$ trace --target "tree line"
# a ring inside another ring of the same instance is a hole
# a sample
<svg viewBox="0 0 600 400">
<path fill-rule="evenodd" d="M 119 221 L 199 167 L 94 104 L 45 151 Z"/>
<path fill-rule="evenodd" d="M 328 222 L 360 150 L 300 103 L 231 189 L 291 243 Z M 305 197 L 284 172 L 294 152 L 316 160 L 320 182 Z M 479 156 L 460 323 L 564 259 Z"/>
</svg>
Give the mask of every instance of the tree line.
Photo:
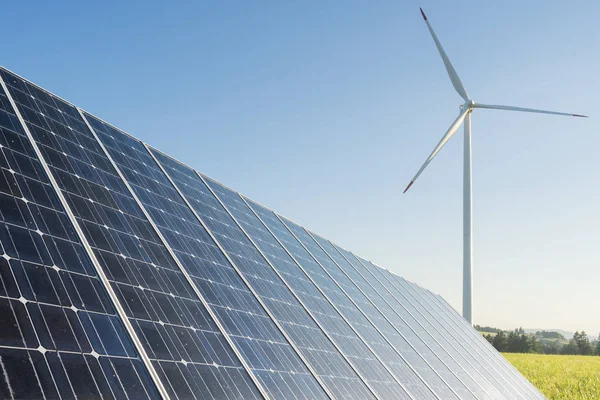
<svg viewBox="0 0 600 400">
<path fill-rule="evenodd" d="M 590 340 L 585 331 L 575 332 L 574 337 L 565 344 L 561 343 L 557 340 L 541 341 L 538 336 L 551 339 L 564 339 L 564 337 L 556 332 L 548 332 L 542 331 L 535 334 L 527 334 L 521 327 L 507 333 L 499 329 L 495 335 L 489 334 L 484 331 L 483 335 L 493 347 L 500 352 L 517 353 L 563 354 L 564 355 L 595 355 L 600 356 L 600 334 L 597 339 Z"/>
</svg>

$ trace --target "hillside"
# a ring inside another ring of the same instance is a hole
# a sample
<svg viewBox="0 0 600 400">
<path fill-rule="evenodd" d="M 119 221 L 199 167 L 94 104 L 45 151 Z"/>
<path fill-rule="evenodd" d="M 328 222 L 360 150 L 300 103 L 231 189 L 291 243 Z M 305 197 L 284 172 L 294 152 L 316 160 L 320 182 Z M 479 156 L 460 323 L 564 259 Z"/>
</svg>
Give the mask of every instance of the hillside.
<svg viewBox="0 0 600 400">
<path fill-rule="evenodd" d="M 529 328 L 523 330 L 527 333 L 529 333 L 534 334 L 539 331 L 557 332 L 558 333 L 562 335 L 565 339 L 569 340 L 573 338 L 574 336 L 574 332 L 567 331 L 558 329 L 537 329 Z"/>
</svg>

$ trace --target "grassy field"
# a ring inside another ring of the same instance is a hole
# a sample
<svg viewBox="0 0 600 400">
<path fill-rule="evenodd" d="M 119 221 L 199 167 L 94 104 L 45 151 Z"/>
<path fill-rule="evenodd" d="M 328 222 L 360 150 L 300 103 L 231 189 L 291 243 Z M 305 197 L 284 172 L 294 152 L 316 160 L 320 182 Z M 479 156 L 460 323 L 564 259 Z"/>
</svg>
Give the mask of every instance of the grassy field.
<svg viewBox="0 0 600 400">
<path fill-rule="evenodd" d="M 527 378 L 549 399 L 567 399 L 571 400 L 590 399 L 600 399 L 600 356 L 577 356 L 555 355 L 527 354 L 503 353 L 506 358 Z"/>
</svg>

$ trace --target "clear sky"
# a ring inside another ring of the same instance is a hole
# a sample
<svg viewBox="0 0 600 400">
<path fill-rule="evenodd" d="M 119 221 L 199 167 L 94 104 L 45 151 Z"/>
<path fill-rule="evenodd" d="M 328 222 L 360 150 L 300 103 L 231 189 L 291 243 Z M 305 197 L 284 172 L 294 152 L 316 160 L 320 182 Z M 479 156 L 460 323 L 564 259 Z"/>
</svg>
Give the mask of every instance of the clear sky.
<svg viewBox="0 0 600 400">
<path fill-rule="evenodd" d="M 403 189 L 456 116 L 461 99 L 454 91 L 417 7 L 422 5 L 472 98 L 476 101 L 590 114 L 589 120 L 477 109 L 473 117 L 474 263 L 474 322 L 502 327 L 583 329 L 596 336 L 600 330 L 598 314 L 598 284 L 600 280 L 600 99 L 600 53 L 599 2 L 589 1 L 418 2 L 410 1 L 198 2 L 36 2 L 13 2 L 2 7 L 2 53 L 1 64 L 201 171 L 365 257 L 444 296 L 457 310 L 461 308 L 462 256 L 462 132 L 454 137 L 405 196 Z"/>
</svg>

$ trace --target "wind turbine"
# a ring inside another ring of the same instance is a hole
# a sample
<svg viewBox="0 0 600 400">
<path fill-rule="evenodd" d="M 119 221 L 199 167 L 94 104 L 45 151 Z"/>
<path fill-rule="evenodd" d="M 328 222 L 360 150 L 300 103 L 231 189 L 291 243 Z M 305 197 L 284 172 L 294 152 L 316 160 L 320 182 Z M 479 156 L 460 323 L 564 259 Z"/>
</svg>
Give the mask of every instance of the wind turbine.
<svg viewBox="0 0 600 400">
<path fill-rule="evenodd" d="M 439 52 L 451 81 L 456 91 L 465 101 L 458 116 L 405 189 L 404 194 L 409 189 L 450 138 L 454 135 L 464 121 L 464 150 L 463 185 L 463 317 L 472 325 L 472 214 L 472 168 L 471 145 L 471 114 L 475 109 L 479 108 L 537 113 L 579 117 L 588 117 L 583 115 L 526 108 L 510 106 L 481 104 L 473 101 L 468 95 L 457 73 L 444 50 L 426 16 L 422 9 L 420 9 L 422 15 Z"/>
</svg>

